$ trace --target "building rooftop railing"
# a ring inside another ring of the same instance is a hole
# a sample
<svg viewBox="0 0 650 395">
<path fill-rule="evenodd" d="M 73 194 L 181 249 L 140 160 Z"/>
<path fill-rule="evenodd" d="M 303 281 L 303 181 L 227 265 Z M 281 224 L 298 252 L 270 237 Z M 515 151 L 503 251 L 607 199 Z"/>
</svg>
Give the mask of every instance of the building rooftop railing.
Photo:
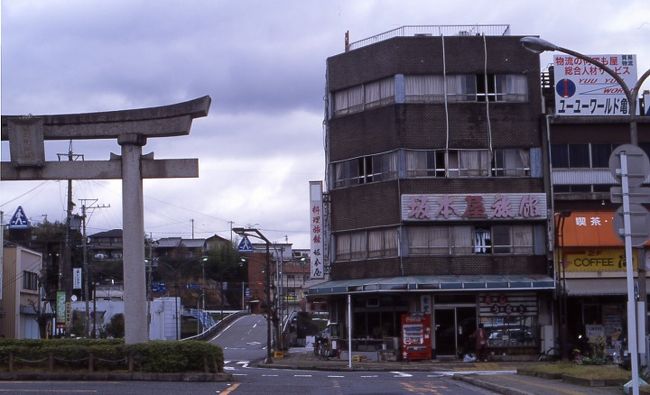
<svg viewBox="0 0 650 395">
<path fill-rule="evenodd" d="M 407 25 L 375 35 L 371 37 L 350 43 L 346 43 L 346 52 L 389 39 L 395 37 L 418 36 L 473 36 L 477 35 L 496 36 L 505 36 L 510 35 L 510 25 L 502 24 L 480 25 Z"/>
</svg>

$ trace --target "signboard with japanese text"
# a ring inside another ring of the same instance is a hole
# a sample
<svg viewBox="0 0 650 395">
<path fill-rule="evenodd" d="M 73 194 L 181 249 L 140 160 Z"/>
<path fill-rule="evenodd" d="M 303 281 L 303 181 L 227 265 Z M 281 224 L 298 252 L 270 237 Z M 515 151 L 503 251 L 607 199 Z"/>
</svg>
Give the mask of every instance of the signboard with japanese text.
<svg viewBox="0 0 650 395">
<path fill-rule="evenodd" d="M 61 324 L 62 325 L 66 323 L 66 295 L 65 291 L 56 291 L 56 321 L 57 325 Z"/>
<path fill-rule="evenodd" d="M 626 265 L 624 248 L 610 248 L 608 249 L 590 249 L 578 252 L 569 252 L 563 255 L 566 272 L 621 272 L 622 277 L 625 273 Z M 638 267 L 638 259 L 637 252 L 633 251 L 633 267 L 636 271 Z"/>
<path fill-rule="evenodd" d="M 82 289 L 82 269 L 80 268 L 73 268 L 73 289 L 77 290 L 78 289 Z"/>
<path fill-rule="evenodd" d="M 615 213 L 611 211 L 574 211 L 564 220 L 559 231 L 561 238 L 558 243 L 564 247 L 622 247 L 623 243 L 619 238 L 612 225 L 614 220 Z"/>
<path fill-rule="evenodd" d="M 555 55 L 553 59 L 555 88 L 555 114 L 568 116 L 629 115 L 629 103 L 623 90 L 613 77 L 600 68 L 582 59 L 569 55 Z M 636 62 L 636 55 L 624 54 L 626 55 L 589 55 L 589 57 L 599 61 L 611 69 L 624 80 L 627 86 L 631 88 L 635 85 L 637 79 Z"/>
<path fill-rule="evenodd" d="M 322 185 L 322 181 L 310 181 L 310 279 L 323 279 L 325 276 L 325 270 L 323 256 L 323 239 L 324 235 L 323 222 Z"/>
<path fill-rule="evenodd" d="M 404 194 L 401 198 L 401 213 L 403 221 L 447 221 L 470 220 L 542 220 L 547 218 L 546 195 L 542 193 L 502 193 L 497 194 Z"/>
</svg>

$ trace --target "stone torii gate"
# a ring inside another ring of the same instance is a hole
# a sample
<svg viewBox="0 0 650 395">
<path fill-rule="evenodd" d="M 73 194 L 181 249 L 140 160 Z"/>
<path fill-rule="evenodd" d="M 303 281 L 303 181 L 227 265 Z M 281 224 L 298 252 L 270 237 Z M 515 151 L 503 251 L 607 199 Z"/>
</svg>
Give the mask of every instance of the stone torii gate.
<svg viewBox="0 0 650 395">
<path fill-rule="evenodd" d="M 143 178 L 167 178 L 198 177 L 198 159 L 179 159 L 153 160 L 153 154 L 142 156 L 142 149 L 148 138 L 188 135 L 194 118 L 207 116 L 211 100 L 209 95 L 189 101 L 166 106 L 138 109 L 91 113 L 32 116 L 1 116 L 1 140 L 9 140 L 11 162 L 0 162 L 2 180 L 122 179 L 123 237 L 123 266 L 125 313 L 125 344 L 148 342 L 148 327 L 146 297 L 143 199 Z M 116 139 L 121 148 L 121 156 L 112 155 L 108 161 L 45 161 L 44 140 L 67 140 L 71 139 Z"/>
</svg>

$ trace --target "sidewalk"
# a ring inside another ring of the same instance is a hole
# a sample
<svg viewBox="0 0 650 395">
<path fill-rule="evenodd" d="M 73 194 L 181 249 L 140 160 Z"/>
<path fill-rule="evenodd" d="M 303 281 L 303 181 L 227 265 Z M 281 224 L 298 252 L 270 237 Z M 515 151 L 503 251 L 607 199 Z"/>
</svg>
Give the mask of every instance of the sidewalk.
<svg viewBox="0 0 650 395">
<path fill-rule="evenodd" d="M 554 395 L 558 394 L 575 395 L 589 394 L 598 395 L 623 395 L 622 386 L 590 386 L 599 383 L 579 382 L 569 382 L 559 379 L 543 378 L 517 374 L 517 369 L 525 369 L 531 362 L 479 362 L 443 361 L 433 360 L 406 362 L 400 361 L 378 361 L 378 356 L 376 352 L 353 352 L 352 368 L 350 370 L 347 353 L 343 352 L 340 358 L 321 359 L 314 355 L 311 348 L 292 348 L 281 358 L 275 358 L 271 364 L 258 363 L 259 367 L 283 369 L 308 370 L 357 371 L 418 371 L 438 373 L 442 376 L 451 376 L 455 379 L 464 381 L 476 386 L 488 389 L 496 393 L 515 395 Z"/>
</svg>

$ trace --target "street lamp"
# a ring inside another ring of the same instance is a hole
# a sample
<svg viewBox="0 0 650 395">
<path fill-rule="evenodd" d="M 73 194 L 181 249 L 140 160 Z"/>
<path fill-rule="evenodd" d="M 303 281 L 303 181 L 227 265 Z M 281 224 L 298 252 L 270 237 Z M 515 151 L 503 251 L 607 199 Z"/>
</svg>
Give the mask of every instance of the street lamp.
<svg viewBox="0 0 650 395">
<path fill-rule="evenodd" d="M 201 258 L 202 278 L 202 291 L 201 295 L 202 299 L 202 310 L 205 311 L 205 285 L 206 287 L 205 281 L 206 283 L 205 276 L 205 264 L 208 260 L 208 256 L 204 256 Z"/>
<path fill-rule="evenodd" d="M 529 37 L 520 38 L 521 45 L 526 49 L 534 53 L 539 54 L 545 51 L 557 51 L 576 57 L 594 65 L 608 74 L 616 81 L 624 92 L 629 105 L 629 110 L 628 114 L 630 131 L 630 141 L 632 145 L 638 146 L 637 114 L 636 114 L 638 93 L 643 83 L 650 75 L 650 69 L 646 70 L 631 90 L 622 78 L 608 66 L 597 60 L 575 51 L 558 46 L 538 37 Z M 631 248 L 629 244 L 629 237 L 625 237 L 626 251 L 628 294 L 628 347 L 631 353 L 632 369 L 632 386 L 634 395 L 639 395 L 638 364 L 635 311 L 634 304 L 634 296 L 632 286 L 632 263 Z M 646 274 L 644 266 L 645 258 L 645 251 L 642 247 L 639 251 L 639 298 L 644 307 L 642 320 L 646 321 L 647 317 L 645 306 L 647 300 L 646 281 Z M 629 216 L 625 215 L 624 220 L 626 224 L 624 228 L 629 229 Z"/>
<path fill-rule="evenodd" d="M 265 265 L 266 283 L 265 292 L 267 309 L 268 309 L 266 317 L 267 325 L 267 355 L 264 363 L 271 363 L 273 362 L 271 354 L 271 313 L 272 309 L 271 302 L 271 296 L 270 289 L 271 285 L 270 262 L 270 246 L 271 242 L 256 228 L 247 228 L 239 227 L 237 228 L 232 228 L 232 231 L 241 236 L 250 236 L 264 241 L 266 245 L 266 258 Z"/>
</svg>

